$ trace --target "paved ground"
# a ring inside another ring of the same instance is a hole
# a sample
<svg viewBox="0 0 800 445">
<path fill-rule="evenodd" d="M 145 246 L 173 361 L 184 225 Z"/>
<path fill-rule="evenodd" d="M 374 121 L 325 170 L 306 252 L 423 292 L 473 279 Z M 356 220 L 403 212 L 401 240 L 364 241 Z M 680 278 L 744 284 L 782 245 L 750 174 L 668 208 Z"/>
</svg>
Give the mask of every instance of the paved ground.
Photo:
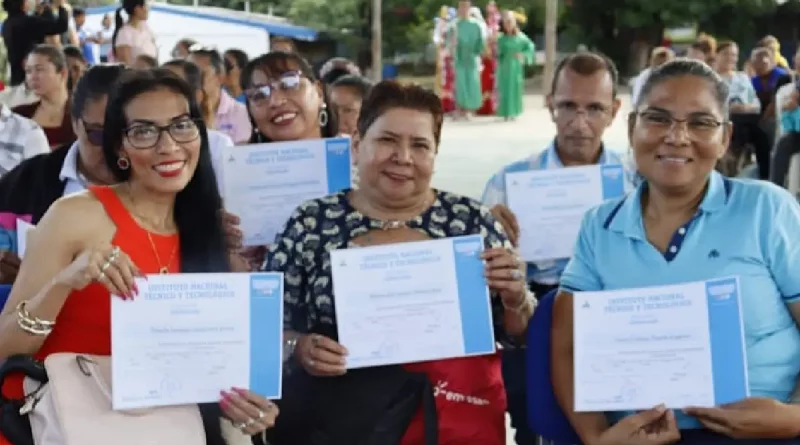
<svg viewBox="0 0 800 445">
<path fill-rule="evenodd" d="M 555 129 L 541 95 L 527 95 L 525 99 L 525 113 L 515 121 L 504 122 L 492 117 L 479 117 L 467 122 L 447 120 L 444 126 L 439 158 L 437 160 L 433 186 L 480 199 L 483 188 L 491 175 L 504 165 L 542 150 L 553 138 Z M 605 141 L 608 146 L 616 151 L 627 151 L 627 139 L 625 122 L 629 109 L 627 105 L 628 97 L 623 98 L 624 104 L 612 126 L 606 133 Z"/>
<path fill-rule="evenodd" d="M 447 120 L 444 126 L 439 158 L 437 160 L 433 186 L 479 199 L 484 187 L 489 178 L 505 164 L 525 157 L 542 150 L 553 138 L 555 129 L 541 95 L 527 95 L 525 99 L 525 113 L 514 122 L 504 122 L 492 117 L 479 117 L 468 122 Z M 604 139 L 607 146 L 616 151 L 624 152 L 627 148 L 627 138 L 625 124 L 626 117 L 629 111 L 627 95 L 623 100 L 623 106 L 613 124 L 607 131 Z M 508 445 L 514 445 L 512 428 L 508 427 Z"/>
</svg>

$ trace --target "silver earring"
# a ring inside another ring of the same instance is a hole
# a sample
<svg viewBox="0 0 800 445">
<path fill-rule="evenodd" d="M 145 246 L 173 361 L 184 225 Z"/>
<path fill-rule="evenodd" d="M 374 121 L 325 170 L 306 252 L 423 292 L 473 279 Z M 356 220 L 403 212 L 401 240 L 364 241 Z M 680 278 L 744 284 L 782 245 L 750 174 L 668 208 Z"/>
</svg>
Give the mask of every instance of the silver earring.
<svg viewBox="0 0 800 445">
<path fill-rule="evenodd" d="M 323 106 L 320 111 L 319 114 L 319 126 L 321 127 L 325 127 L 328 123 L 329 117 L 327 109 L 327 105 L 323 104 Z"/>
<path fill-rule="evenodd" d="M 126 170 L 130 168 L 130 162 L 127 158 L 121 157 L 119 157 L 117 161 L 117 165 L 120 170 Z"/>
</svg>

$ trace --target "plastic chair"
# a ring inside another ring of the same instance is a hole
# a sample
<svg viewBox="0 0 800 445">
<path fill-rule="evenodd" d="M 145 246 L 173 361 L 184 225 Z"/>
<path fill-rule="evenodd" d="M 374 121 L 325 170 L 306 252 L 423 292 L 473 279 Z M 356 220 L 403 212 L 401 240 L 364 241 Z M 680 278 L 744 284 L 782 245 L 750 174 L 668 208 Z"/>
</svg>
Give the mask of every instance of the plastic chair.
<svg viewBox="0 0 800 445">
<path fill-rule="evenodd" d="M 579 437 L 575 433 L 565 415 L 556 401 L 551 381 L 551 336 L 553 305 L 557 290 L 553 290 L 540 299 L 538 306 L 530 321 L 527 333 L 526 366 L 526 386 L 528 410 L 528 420 L 530 429 L 543 438 L 549 440 L 569 444 L 581 444 Z"/>
<path fill-rule="evenodd" d="M 0 285 L 0 310 L 2 310 L 6 303 L 10 294 L 12 286 L 10 285 Z"/>
</svg>

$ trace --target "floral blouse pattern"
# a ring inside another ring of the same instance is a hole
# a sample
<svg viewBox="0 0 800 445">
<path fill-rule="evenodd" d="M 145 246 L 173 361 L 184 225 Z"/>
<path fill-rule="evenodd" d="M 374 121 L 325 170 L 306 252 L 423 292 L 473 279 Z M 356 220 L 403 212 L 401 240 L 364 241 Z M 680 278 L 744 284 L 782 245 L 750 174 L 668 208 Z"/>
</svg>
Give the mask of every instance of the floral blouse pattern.
<svg viewBox="0 0 800 445">
<path fill-rule="evenodd" d="M 381 221 L 371 219 L 352 207 L 347 197 L 350 189 L 338 193 L 306 202 L 297 208 L 277 237 L 275 245 L 270 246 L 262 271 L 284 272 L 284 329 L 305 333 L 317 333 L 337 339 L 336 332 L 330 251 L 357 246 L 351 241 L 369 232 L 381 228 Z M 432 239 L 478 234 L 483 236 L 486 248 L 503 247 L 512 247 L 500 223 L 495 220 L 488 209 L 475 200 L 443 191 L 436 191 L 436 198 L 430 208 L 407 223 L 408 228 L 419 231 Z M 503 306 L 498 298 L 492 298 L 497 341 L 506 340 L 502 327 Z"/>
</svg>

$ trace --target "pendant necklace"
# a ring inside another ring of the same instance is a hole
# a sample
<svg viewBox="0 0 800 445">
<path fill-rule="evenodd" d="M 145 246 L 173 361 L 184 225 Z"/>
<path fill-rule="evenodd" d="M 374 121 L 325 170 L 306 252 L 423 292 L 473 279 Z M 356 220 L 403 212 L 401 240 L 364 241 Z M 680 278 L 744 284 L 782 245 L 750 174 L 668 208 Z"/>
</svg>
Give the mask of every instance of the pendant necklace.
<svg viewBox="0 0 800 445">
<path fill-rule="evenodd" d="M 178 244 L 173 246 L 172 252 L 166 264 L 162 263 L 157 249 L 152 237 L 149 231 L 146 231 L 148 239 L 151 245 L 154 254 L 159 265 L 159 274 L 169 274 L 169 267 L 173 261 L 176 253 Z"/>
</svg>

